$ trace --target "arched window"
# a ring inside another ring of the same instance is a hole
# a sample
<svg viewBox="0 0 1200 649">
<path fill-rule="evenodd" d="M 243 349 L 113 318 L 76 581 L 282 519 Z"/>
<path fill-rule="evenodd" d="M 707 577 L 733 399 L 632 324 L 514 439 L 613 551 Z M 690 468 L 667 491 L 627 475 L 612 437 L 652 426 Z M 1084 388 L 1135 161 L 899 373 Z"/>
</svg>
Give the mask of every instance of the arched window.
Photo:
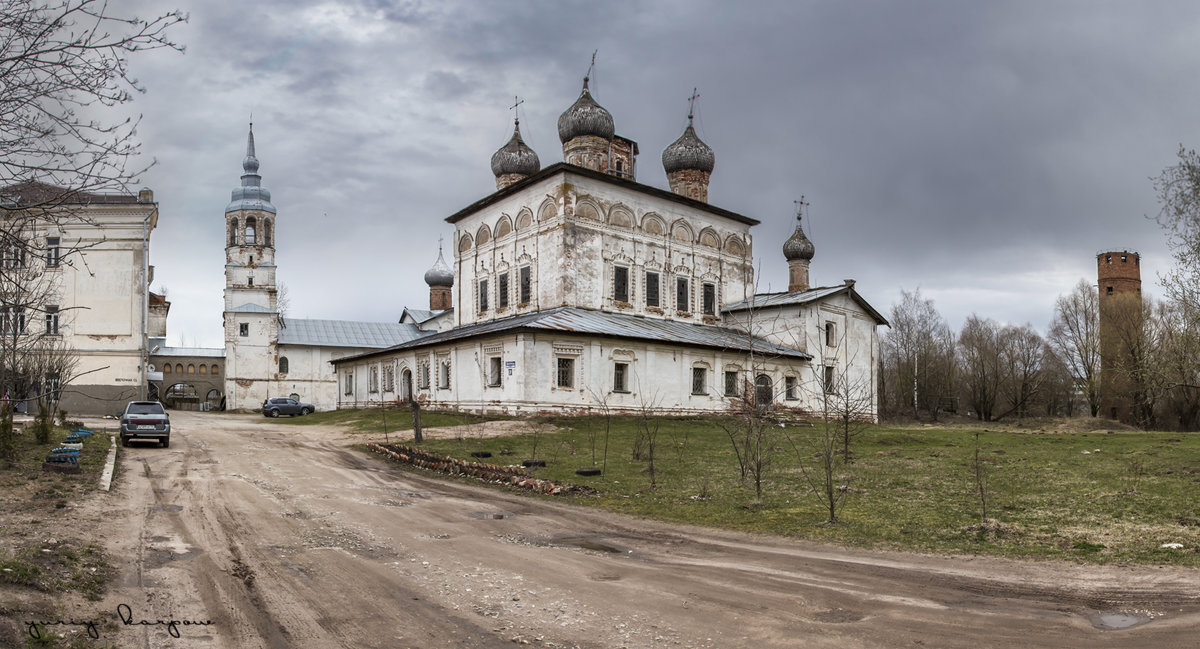
<svg viewBox="0 0 1200 649">
<path fill-rule="evenodd" d="M 195 365 L 193 364 L 188 364 L 187 369 L 187 373 L 190 374 L 195 374 L 196 370 Z"/>
<path fill-rule="evenodd" d="M 771 378 L 764 374 L 759 374 L 755 380 L 755 391 L 756 405 L 763 407 L 770 405 L 773 401 L 773 388 Z"/>
<path fill-rule="evenodd" d="M 208 371 L 208 366 L 203 364 L 200 364 L 198 370 L 199 368 L 199 374 L 203 375 L 207 375 Z"/>
<path fill-rule="evenodd" d="M 211 367 L 211 374 L 215 375 L 219 373 L 219 370 L 218 365 L 214 364 Z"/>
<path fill-rule="evenodd" d="M 175 366 L 175 372 L 181 375 L 184 371 L 183 365 L 178 363 Z"/>
<path fill-rule="evenodd" d="M 229 246 L 236 246 L 237 244 L 238 220 L 235 218 L 230 220 L 229 237 Z"/>
<path fill-rule="evenodd" d="M 270 219 L 264 219 L 264 230 L 263 235 L 264 245 L 269 247 L 272 246 L 272 223 Z"/>
<path fill-rule="evenodd" d="M 282 374 L 288 373 L 289 369 L 289 362 L 287 357 L 281 356 L 278 362 L 278 372 Z"/>
<path fill-rule="evenodd" d="M 163 374 L 168 374 L 172 372 L 172 367 L 169 363 L 164 365 L 163 370 Z"/>
<path fill-rule="evenodd" d="M 245 245 L 249 246 L 256 245 L 257 226 L 255 217 L 248 217 L 246 221 L 245 230 Z"/>
</svg>

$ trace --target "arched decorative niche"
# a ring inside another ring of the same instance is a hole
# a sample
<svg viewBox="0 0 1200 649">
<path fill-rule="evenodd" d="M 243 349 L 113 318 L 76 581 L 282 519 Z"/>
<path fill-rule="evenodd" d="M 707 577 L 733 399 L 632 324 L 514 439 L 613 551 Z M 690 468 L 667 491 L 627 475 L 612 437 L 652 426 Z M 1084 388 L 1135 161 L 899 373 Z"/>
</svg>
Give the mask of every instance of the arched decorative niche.
<svg viewBox="0 0 1200 649">
<path fill-rule="evenodd" d="M 477 247 L 487 244 L 491 239 L 491 234 L 487 224 L 480 226 L 475 235 L 476 243 Z"/>
<path fill-rule="evenodd" d="M 725 252 L 737 256 L 745 256 L 745 248 L 741 240 L 735 235 L 731 235 L 726 241 L 724 248 Z"/>
<path fill-rule="evenodd" d="M 513 231 L 512 222 L 510 218 L 507 215 L 503 215 L 495 227 L 495 238 L 499 239 L 509 234 Z"/>
<path fill-rule="evenodd" d="M 591 200 L 579 200 L 576 210 L 576 214 L 579 218 L 594 221 L 601 221 L 600 210 Z"/>
<path fill-rule="evenodd" d="M 674 240 L 687 243 L 691 243 L 695 241 L 694 235 L 692 229 L 682 220 L 677 220 L 672 224 L 671 235 Z"/>
<path fill-rule="evenodd" d="M 557 209 L 555 204 L 548 199 L 543 202 L 538 211 L 538 221 L 543 222 L 547 220 L 555 218 L 557 215 Z"/>
<path fill-rule="evenodd" d="M 609 223 L 614 226 L 625 228 L 633 228 L 634 217 L 631 211 L 626 207 L 622 205 L 617 205 L 610 210 Z"/>
<path fill-rule="evenodd" d="M 663 235 L 666 231 L 666 227 L 665 223 L 661 217 L 654 213 L 647 213 L 642 220 L 642 230 L 648 234 L 657 235 Z"/>
<path fill-rule="evenodd" d="M 712 228 L 705 228 L 701 233 L 698 240 L 699 244 L 708 247 L 716 249 L 720 249 L 721 245 L 719 237 Z"/>
<path fill-rule="evenodd" d="M 516 220 L 516 225 L 515 229 L 518 231 L 526 229 L 532 225 L 533 215 L 529 208 L 522 208 L 518 214 Z"/>
<path fill-rule="evenodd" d="M 458 248 L 460 252 L 465 252 L 472 248 L 473 244 L 473 239 L 470 234 L 464 233 L 459 241 L 459 245 Z"/>
</svg>

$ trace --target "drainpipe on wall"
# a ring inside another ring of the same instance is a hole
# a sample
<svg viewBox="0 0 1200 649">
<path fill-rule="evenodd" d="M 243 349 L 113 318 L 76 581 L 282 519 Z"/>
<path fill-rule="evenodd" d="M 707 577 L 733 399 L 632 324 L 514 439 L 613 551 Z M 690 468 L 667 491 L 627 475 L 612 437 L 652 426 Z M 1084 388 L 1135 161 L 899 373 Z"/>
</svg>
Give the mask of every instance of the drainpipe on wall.
<svg viewBox="0 0 1200 649">
<path fill-rule="evenodd" d="M 151 217 L 157 210 L 156 206 L 144 216 L 143 221 L 142 254 L 142 296 L 143 300 L 141 318 L 142 331 L 140 373 L 139 400 L 145 400 L 148 376 L 147 369 L 149 351 L 148 346 L 148 302 L 149 298 L 148 229 L 148 223 Z"/>
</svg>

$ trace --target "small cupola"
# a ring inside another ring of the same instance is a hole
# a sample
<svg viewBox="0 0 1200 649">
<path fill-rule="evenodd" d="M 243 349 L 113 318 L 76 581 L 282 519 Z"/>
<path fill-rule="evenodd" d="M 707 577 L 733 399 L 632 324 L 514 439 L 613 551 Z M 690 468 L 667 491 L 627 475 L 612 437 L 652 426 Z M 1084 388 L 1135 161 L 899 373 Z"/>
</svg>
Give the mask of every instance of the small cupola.
<svg viewBox="0 0 1200 649">
<path fill-rule="evenodd" d="M 688 124 L 682 135 L 665 149 L 662 154 L 662 161 L 672 192 L 707 203 L 707 194 L 710 177 L 715 165 L 715 156 L 713 150 L 696 135 L 693 125 L 694 101 L 698 96 L 694 91 L 688 117 Z"/>
<path fill-rule="evenodd" d="M 575 103 L 560 115 L 557 125 L 565 162 L 602 172 L 607 172 L 609 165 L 609 149 L 615 134 L 615 129 L 612 115 L 592 98 L 588 88 L 589 77 L 584 76 L 582 92 Z"/>
<path fill-rule="evenodd" d="M 493 154 L 491 161 L 491 168 L 495 176 L 497 189 L 503 189 L 527 177 L 536 173 L 540 170 L 540 160 L 534 151 L 524 143 L 519 130 L 519 119 L 514 119 L 514 133 L 507 143 Z"/>
<path fill-rule="evenodd" d="M 454 274 L 450 267 L 445 263 L 440 242 L 437 261 L 424 275 L 424 280 L 430 288 L 430 309 L 435 311 L 449 309 L 452 303 L 451 297 L 454 280 Z"/>
<path fill-rule="evenodd" d="M 797 222 L 793 234 L 783 243 L 783 253 L 788 263 L 789 269 L 789 292 L 804 291 L 810 289 L 809 269 L 810 263 L 815 253 L 815 247 L 805 234 L 802 227 L 802 209 L 798 209 L 796 217 Z M 799 208 L 803 208 L 806 204 L 802 199 L 799 203 Z"/>
</svg>

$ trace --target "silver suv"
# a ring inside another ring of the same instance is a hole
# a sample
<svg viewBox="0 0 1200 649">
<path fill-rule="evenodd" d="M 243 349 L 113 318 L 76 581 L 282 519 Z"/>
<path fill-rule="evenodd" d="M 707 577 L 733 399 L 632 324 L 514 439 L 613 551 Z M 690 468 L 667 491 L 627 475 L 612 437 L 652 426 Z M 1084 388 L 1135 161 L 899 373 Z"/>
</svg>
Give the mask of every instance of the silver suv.
<svg viewBox="0 0 1200 649">
<path fill-rule="evenodd" d="M 170 447 L 170 426 L 169 417 L 161 403 L 154 401 L 134 401 L 129 403 L 120 418 L 120 433 L 122 445 L 129 446 L 129 442 L 134 439 L 149 439 L 159 441 L 162 447 Z"/>
</svg>

